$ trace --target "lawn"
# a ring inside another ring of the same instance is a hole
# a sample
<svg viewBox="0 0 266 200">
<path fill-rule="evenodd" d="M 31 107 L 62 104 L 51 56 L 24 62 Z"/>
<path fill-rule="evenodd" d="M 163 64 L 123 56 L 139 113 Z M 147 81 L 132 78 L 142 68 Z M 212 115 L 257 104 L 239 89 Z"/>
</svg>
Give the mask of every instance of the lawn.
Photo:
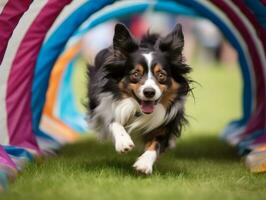
<svg viewBox="0 0 266 200">
<path fill-rule="evenodd" d="M 80 199 L 84 200 L 99 199 L 113 199 L 117 200 L 138 199 L 191 199 L 204 200 L 208 199 L 227 200 L 239 199 L 245 200 L 265 199 L 266 187 L 266 174 L 253 174 L 248 171 L 234 149 L 221 141 L 218 136 L 227 123 L 241 115 L 241 82 L 238 68 L 227 68 L 223 66 L 208 67 L 198 66 L 193 69 L 192 77 L 201 84 L 195 84 L 194 99 L 190 97 L 187 107 L 190 123 L 177 143 L 177 148 L 164 154 L 155 166 L 154 174 L 148 177 L 137 175 L 131 167 L 137 157 L 141 152 L 141 148 L 136 148 L 126 155 L 118 155 L 110 142 L 100 143 L 93 137 L 89 137 L 77 143 L 68 145 L 61 149 L 58 156 L 29 164 L 10 187 L 6 193 L 0 195 L 0 199 L 7 200 L 43 200 Z"/>
</svg>

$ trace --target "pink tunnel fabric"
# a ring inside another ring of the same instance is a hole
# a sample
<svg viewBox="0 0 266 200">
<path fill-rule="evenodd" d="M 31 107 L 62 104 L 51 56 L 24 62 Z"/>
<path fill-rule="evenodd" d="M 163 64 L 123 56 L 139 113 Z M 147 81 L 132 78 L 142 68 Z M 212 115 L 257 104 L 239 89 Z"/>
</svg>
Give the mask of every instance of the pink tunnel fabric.
<svg viewBox="0 0 266 200">
<path fill-rule="evenodd" d="M 16 169 L 16 165 L 15 164 L 10 158 L 3 148 L 4 147 L 0 146 L 0 164 L 8 166 L 8 167 Z"/>
<path fill-rule="evenodd" d="M 8 117 L 8 130 L 10 138 L 10 145 L 18 146 L 28 148 L 39 152 L 39 148 L 37 144 L 36 139 L 32 130 L 31 100 L 31 88 L 33 79 L 34 69 L 38 54 L 46 34 L 58 15 L 67 4 L 71 2 L 71 0 L 50 0 L 42 9 L 41 11 L 34 21 L 24 37 L 20 45 L 12 65 L 11 71 L 9 75 L 6 102 Z"/>
<path fill-rule="evenodd" d="M 6 4 L 2 11 L 0 15 L 0 27 L 1 31 L 0 38 L 0 64 L 1 64 L 5 53 L 8 42 L 14 30 L 20 19 L 24 13 L 29 7 L 32 2 L 32 0 L 24 0 L 20 1 L 14 0 L 9 0 Z"/>
</svg>

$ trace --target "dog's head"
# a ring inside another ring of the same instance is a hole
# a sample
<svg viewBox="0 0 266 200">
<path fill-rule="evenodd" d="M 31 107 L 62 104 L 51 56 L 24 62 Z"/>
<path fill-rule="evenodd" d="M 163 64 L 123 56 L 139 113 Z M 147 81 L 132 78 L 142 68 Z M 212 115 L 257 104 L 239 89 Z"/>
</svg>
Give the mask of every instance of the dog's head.
<svg viewBox="0 0 266 200">
<path fill-rule="evenodd" d="M 113 53 L 112 58 L 108 62 L 108 69 L 110 72 L 110 76 L 117 80 L 119 90 L 124 97 L 133 97 L 138 102 L 143 113 L 148 114 L 152 113 L 157 103 L 162 103 L 167 109 L 180 97 L 186 95 L 189 90 L 189 82 L 185 75 L 190 71 L 190 67 L 184 64 L 182 53 L 184 45 L 184 39 L 181 25 L 177 24 L 173 31 L 164 37 L 154 34 L 148 34 L 143 37 L 141 41 L 137 41 L 123 24 L 116 24 L 112 47 Z"/>
</svg>

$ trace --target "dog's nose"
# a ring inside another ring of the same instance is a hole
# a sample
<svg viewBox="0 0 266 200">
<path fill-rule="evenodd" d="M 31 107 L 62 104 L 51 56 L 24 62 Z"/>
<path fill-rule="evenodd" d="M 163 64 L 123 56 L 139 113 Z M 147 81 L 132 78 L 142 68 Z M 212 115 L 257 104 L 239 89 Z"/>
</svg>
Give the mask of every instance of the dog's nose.
<svg viewBox="0 0 266 200">
<path fill-rule="evenodd" d="M 143 91 L 145 97 L 150 98 L 154 97 L 155 93 L 155 89 L 151 88 L 145 88 Z"/>
</svg>

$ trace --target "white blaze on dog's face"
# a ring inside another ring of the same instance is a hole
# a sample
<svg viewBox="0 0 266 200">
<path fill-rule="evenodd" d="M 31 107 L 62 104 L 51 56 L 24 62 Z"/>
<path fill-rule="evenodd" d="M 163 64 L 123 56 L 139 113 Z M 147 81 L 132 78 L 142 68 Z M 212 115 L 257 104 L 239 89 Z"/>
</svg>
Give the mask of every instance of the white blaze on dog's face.
<svg viewBox="0 0 266 200">
<path fill-rule="evenodd" d="M 143 52 L 139 52 L 133 56 L 132 63 L 133 68 L 129 73 L 129 81 L 125 81 L 127 86 L 127 89 L 137 101 L 139 103 L 142 113 L 149 114 L 153 112 L 158 103 L 162 103 L 161 100 L 164 99 L 164 95 L 167 89 L 172 86 L 171 81 L 171 77 L 167 75 L 166 69 L 164 69 L 160 63 L 160 59 L 158 59 L 158 53 L 151 51 L 149 52 L 145 51 Z"/>
<path fill-rule="evenodd" d="M 148 52 L 150 53 L 146 53 L 142 54 L 145 59 L 147 68 L 147 77 L 143 85 L 140 86 L 136 94 L 140 100 L 141 102 L 140 101 L 141 108 L 144 113 L 152 113 L 154 109 L 154 107 L 158 101 L 162 94 L 162 92 L 156 82 L 156 78 L 153 76 L 152 67 L 153 56 L 153 52 Z"/>
</svg>

